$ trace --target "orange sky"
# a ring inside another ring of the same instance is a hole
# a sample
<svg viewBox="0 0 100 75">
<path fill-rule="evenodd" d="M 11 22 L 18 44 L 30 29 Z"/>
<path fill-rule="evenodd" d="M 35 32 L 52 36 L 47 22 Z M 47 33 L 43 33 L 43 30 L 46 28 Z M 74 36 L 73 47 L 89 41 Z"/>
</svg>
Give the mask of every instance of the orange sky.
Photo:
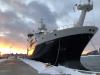
<svg viewBox="0 0 100 75">
<path fill-rule="evenodd" d="M 18 42 L 13 40 L 7 39 L 9 38 L 0 37 L 0 50 L 1 54 L 12 53 L 21 53 L 26 54 L 27 53 L 26 48 L 27 50 L 27 44 L 26 43 Z"/>
</svg>

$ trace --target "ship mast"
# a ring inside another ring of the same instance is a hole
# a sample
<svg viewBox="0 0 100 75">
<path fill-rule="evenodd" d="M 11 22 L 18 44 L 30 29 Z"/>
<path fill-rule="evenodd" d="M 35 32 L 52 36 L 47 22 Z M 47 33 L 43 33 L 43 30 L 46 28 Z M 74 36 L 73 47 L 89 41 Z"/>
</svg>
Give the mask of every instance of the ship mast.
<svg viewBox="0 0 100 75">
<path fill-rule="evenodd" d="M 79 27 L 83 26 L 84 20 L 87 12 L 91 11 L 93 8 L 93 2 L 91 0 L 87 0 L 89 1 L 85 4 L 81 4 L 81 3 L 77 5 L 77 9 L 80 10 L 81 10 L 81 14 L 77 23 L 75 26 L 75 27 Z"/>
<path fill-rule="evenodd" d="M 41 19 L 40 22 L 40 27 L 38 28 L 39 32 L 39 33 L 43 33 L 43 34 L 47 32 L 47 29 L 45 23 L 44 24 L 43 19 Z"/>
</svg>

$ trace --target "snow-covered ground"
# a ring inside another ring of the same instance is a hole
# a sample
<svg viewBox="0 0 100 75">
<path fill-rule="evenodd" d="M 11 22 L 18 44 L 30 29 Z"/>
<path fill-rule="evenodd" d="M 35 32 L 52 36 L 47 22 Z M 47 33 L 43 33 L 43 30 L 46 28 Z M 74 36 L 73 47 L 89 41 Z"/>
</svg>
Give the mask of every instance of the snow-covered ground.
<svg viewBox="0 0 100 75">
<path fill-rule="evenodd" d="M 92 73 L 88 74 L 79 72 L 78 70 L 67 68 L 63 66 L 57 66 L 49 65 L 48 67 L 47 63 L 44 63 L 33 60 L 25 59 L 21 59 L 21 60 L 32 67 L 37 70 L 39 74 L 54 74 L 52 75 L 56 74 L 60 74 L 61 75 L 61 74 L 72 75 L 97 75 L 95 73 L 91 74 Z"/>
</svg>

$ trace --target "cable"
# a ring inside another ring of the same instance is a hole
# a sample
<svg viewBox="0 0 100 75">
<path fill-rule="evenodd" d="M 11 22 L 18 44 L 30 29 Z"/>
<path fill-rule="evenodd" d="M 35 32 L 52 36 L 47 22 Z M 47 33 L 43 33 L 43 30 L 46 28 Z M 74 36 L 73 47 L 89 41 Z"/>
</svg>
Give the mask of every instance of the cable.
<svg viewBox="0 0 100 75">
<path fill-rule="evenodd" d="M 90 42 L 92 46 L 96 51 L 97 49 L 90 38 L 89 36 L 89 38 L 91 41 Z"/>
<path fill-rule="evenodd" d="M 90 43 L 91 41 L 91 44 L 95 50 L 97 50 L 95 46 L 92 41 L 91 39 Z"/>
</svg>

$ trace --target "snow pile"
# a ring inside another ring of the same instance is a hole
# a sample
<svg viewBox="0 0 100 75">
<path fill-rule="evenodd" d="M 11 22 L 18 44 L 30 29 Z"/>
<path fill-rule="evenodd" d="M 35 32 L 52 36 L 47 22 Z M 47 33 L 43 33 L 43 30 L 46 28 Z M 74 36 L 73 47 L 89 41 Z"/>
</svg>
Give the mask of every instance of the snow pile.
<svg viewBox="0 0 100 75">
<path fill-rule="evenodd" d="M 55 66 L 49 65 L 48 67 L 46 63 L 39 62 L 34 60 L 25 59 L 21 59 L 21 60 L 32 67 L 38 71 L 38 73 L 43 74 L 61 74 L 74 75 L 97 75 L 95 74 L 86 74 L 79 72 L 77 71 L 79 70 L 76 70 L 64 67 L 65 66 Z"/>
<path fill-rule="evenodd" d="M 8 59 L 0 59 L 0 63 L 6 61 Z"/>
</svg>

